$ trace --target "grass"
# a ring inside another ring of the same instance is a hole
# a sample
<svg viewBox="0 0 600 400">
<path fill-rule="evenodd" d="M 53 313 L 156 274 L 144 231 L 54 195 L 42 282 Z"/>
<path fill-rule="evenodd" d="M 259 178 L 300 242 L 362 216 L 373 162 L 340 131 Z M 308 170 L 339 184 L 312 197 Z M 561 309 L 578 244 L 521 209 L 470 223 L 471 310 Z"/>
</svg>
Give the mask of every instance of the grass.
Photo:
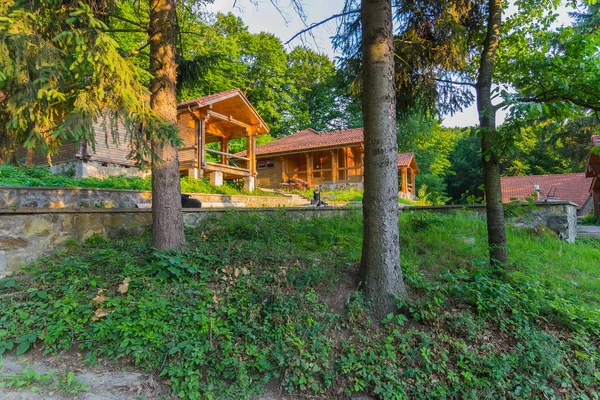
<svg viewBox="0 0 600 400">
<path fill-rule="evenodd" d="M 595 398 L 600 388 L 598 338 L 600 330 L 599 266 L 600 242 L 589 240 L 570 245 L 549 237 L 532 236 L 528 231 L 509 230 L 510 264 L 501 276 L 490 270 L 486 260 L 485 223 L 475 217 L 427 214 L 418 212 L 403 213 L 400 220 L 402 264 L 405 280 L 410 288 L 410 301 L 399 301 L 400 312 L 377 322 L 368 315 L 368 305 L 353 287 L 360 257 L 362 224 L 360 216 L 292 221 L 283 211 L 275 216 L 253 215 L 240 219 L 234 211 L 221 220 L 209 220 L 203 228 L 187 231 L 188 242 L 181 252 L 154 252 L 148 235 L 111 240 L 96 237 L 30 267 L 25 278 L 0 280 L 0 352 L 26 353 L 32 346 L 50 354 L 76 347 L 91 363 L 98 357 L 121 360 L 160 374 L 181 398 L 250 398 L 274 380 L 286 391 L 316 397 L 344 398 L 361 392 L 384 399 L 413 398 Z"/>
<path fill-rule="evenodd" d="M 88 188 L 139 190 L 152 190 L 151 176 L 145 177 L 110 176 L 102 179 L 89 177 L 78 179 L 62 174 L 53 174 L 48 167 L 26 167 L 6 165 L 0 165 L 0 186 L 10 186 Z M 274 196 L 275 194 L 256 190 L 252 192 L 245 192 L 241 184 L 226 183 L 222 186 L 215 186 L 209 183 L 207 179 L 195 179 L 184 176 L 181 180 L 181 191 L 185 193 L 219 194 L 232 195 L 245 195 Z"/>
</svg>

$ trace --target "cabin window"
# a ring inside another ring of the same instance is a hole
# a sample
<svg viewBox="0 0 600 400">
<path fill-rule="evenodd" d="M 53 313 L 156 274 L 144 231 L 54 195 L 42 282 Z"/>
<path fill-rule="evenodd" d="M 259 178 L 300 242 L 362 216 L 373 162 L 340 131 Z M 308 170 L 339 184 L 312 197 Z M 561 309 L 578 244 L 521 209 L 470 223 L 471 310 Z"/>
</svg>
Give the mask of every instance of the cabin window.
<svg viewBox="0 0 600 400">
<path fill-rule="evenodd" d="M 257 163 L 257 169 L 260 169 L 273 168 L 275 164 L 273 159 L 270 160 L 258 160 Z"/>
</svg>

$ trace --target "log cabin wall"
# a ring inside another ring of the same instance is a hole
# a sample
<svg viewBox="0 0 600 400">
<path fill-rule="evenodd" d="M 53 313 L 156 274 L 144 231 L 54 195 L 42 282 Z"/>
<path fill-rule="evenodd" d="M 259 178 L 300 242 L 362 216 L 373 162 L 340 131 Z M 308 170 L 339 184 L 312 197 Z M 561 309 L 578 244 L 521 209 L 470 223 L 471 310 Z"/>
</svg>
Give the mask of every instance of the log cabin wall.
<svg viewBox="0 0 600 400">
<path fill-rule="evenodd" d="M 109 125 L 108 121 L 99 121 L 93 124 L 95 132 L 95 150 L 93 150 L 91 145 L 87 145 L 87 152 L 91 154 L 88 160 L 110 164 L 116 164 L 129 167 L 135 166 L 135 162 L 127 157 L 132 149 L 127 138 L 127 133 L 123 124 L 117 123 L 115 135 L 116 134 L 117 143 L 114 142 L 113 133 Z"/>
<path fill-rule="evenodd" d="M 196 122 L 191 113 L 192 112 L 187 111 L 178 113 L 178 121 L 177 126 L 179 130 L 179 134 L 183 142 L 182 148 L 188 148 L 194 146 L 196 143 Z M 197 160 L 197 153 L 194 149 L 179 150 L 179 159 L 180 165 L 185 166 L 194 164 Z"/>
<path fill-rule="evenodd" d="M 280 158 L 272 157 L 268 157 L 257 160 L 258 184 L 259 187 L 274 188 L 278 188 L 280 183 L 283 183 L 282 172 L 282 161 Z"/>
</svg>

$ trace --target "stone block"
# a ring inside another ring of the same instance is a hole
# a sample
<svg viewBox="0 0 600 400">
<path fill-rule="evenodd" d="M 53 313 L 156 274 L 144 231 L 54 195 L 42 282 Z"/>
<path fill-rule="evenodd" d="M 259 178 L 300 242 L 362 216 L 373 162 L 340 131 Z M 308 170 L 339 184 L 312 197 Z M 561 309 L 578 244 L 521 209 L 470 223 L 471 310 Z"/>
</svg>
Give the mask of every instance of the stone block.
<svg viewBox="0 0 600 400">
<path fill-rule="evenodd" d="M 52 233 L 53 229 L 52 225 L 44 218 L 33 218 L 35 219 L 25 221 L 25 236 L 46 236 Z"/>
<path fill-rule="evenodd" d="M 256 178 L 254 177 L 245 177 L 244 180 L 244 190 L 248 192 L 251 192 L 255 190 L 256 186 Z"/>
<path fill-rule="evenodd" d="M 0 237 L 0 250 L 11 250 L 28 246 L 29 242 L 29 241 L 22 238 L 2 237 Z"/>
<path fill-rule="evenodd" d="M 223 184 L 223 174 L 222 172 L 214 171 L 210 176 L 210 183 L 215 186 L 222 186 Z"/>
<path fill-rule="evenodd" d="M 20 255 L 13 255 L 8 257 L 7 271 L 15 272 L 19 270 L 25 263 L 25 262 L 24 258 Z"/>
</svg>

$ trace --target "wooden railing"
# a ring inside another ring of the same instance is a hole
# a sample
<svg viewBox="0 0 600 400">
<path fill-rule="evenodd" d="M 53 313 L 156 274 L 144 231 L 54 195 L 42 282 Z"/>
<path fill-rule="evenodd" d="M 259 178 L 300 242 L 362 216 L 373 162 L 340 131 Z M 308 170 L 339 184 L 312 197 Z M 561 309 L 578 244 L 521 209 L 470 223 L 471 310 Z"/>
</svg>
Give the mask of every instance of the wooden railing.
<svg viewBox="0 0 600 400">
<path fill-rule="evenodd" d="M 228 158 L 229 159 L 238 159 L 246 161 L 250 161 L 250 158 L 246 157 L 239 156 L 232 154 L 216 150 L 215 150 L 208 148 L 204 148 L 205 152 L 214 153 L 212 154 L 222 155 Z"/>
</svg>

